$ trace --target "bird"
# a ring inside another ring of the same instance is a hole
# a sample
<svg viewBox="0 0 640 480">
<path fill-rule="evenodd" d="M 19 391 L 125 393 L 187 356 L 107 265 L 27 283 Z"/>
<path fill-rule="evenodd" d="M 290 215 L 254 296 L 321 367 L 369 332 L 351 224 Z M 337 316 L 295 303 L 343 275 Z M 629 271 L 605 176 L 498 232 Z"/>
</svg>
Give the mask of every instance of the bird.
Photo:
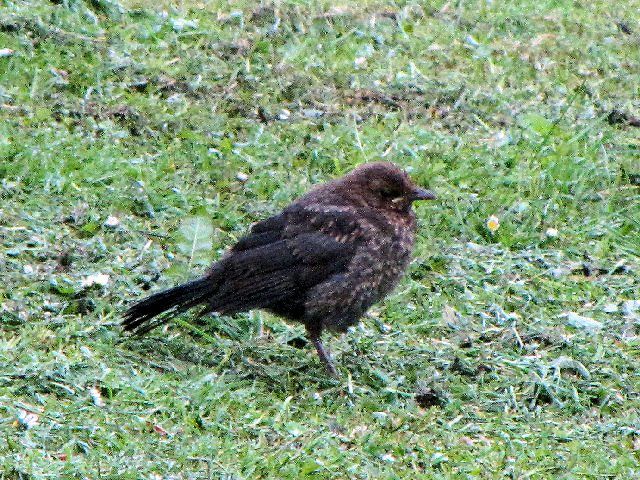
<svg viewBox="0 0 640 480">
<path fill-rule="evenodd" d="M 414 201 L 436 199 L 436 194 L 415 184 L 404 170 L 390 162 L 370 162 L 360 165 L 345 175 L 317 186 L 291 203 L 279 213 L 254 224 L 246 235 L 234 245 L 199 278 L 154 294 L 130 306 L 123 315 L 122 328 L 134 334 L 143 334 L 194 307 L 201 306 L 200 315 L 211 313 L 230 315 L 255 309 L 265 310 L 285 319 L 303 324 L 308 338 L 314 346 L 329 375 L 338 376 L 337 370 L 321 339 L 324 330 L 343 332 L 359 321 L 369 308 L 390 293 L 398 283 L 409 264 L 417 230 L 416 219 L 412 206 Z"/>
</svg>

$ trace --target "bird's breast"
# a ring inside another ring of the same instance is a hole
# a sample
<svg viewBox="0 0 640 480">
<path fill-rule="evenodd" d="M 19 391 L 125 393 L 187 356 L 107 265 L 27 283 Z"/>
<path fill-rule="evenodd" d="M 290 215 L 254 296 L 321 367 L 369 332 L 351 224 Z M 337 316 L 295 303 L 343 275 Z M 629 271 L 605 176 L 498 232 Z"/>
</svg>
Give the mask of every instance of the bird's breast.
<svg viewBox="0 0 640 480">
<path fill-rule="evenodd" d="M 371 258 L 361 264 L 369 265 L 370 270 L 367 287 L 363 293 L 366 298 L 364 303 L 370 305 L 376 302 L 392 291 L 406 270 L 410 260 L 415 238 L 415 219 L 406 215 L 388 219 L 387 228 L 372 239 Z"/>
</svg>

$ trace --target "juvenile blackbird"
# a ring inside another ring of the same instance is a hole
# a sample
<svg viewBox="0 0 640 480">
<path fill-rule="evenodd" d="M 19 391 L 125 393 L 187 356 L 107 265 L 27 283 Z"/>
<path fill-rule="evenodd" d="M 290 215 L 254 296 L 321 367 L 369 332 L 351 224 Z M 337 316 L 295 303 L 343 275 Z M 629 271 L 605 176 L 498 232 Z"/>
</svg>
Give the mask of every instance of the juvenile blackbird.
<svg viewBox="0 0 640 480">
<path fill-rule="evenodd" d="M 415 186 L 405 172 L 391 163 L 366 163 L 346 175 L 316 187 L 286 207 L 281 213 L 255 224 L 247 235 L 235 245 L 200 278 L 155 294 L 129 307 L 124 317 L 123 328 L 140 334 L 197 305 L 204 305 L 202 313 L 232 314 L 253 309 L 264 309 L 287 319 L 303 323 L 309 337 L 330 374 L 337 375 L 336 370 L 321 341 L 321 333 L 326 329 L 342 332 L 357 322 L 367 309 L 391 291 L 407 268 L 415 238 L 416 222 L 412 201 L 436 198 L 433 192 Z"/>
</svg>

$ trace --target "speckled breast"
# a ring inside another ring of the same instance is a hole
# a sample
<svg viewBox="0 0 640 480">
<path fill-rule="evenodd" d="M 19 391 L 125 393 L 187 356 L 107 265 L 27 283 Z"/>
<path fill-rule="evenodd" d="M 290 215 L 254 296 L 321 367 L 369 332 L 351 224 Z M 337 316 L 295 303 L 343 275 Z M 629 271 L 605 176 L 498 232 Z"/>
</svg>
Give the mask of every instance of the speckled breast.
<svg viewBox="0 0 640 480">
<path fill-rule="evenodd" d="M 395 287 L 405 272 L 410 261 L 415 239 L 415 218 L 409 218 L 404 221 L 396 223 L 393 235 L 387 247 L 387 252 L 385 265 L 381 272 L 380 283 L 377 290 L 376 301 L 391 292 Z"/>
</svg>

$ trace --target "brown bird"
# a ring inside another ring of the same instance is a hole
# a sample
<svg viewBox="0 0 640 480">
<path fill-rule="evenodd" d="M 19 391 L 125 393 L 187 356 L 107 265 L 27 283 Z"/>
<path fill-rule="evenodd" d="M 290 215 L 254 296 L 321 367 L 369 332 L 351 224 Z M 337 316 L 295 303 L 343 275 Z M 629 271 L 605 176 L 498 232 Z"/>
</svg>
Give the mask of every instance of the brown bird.
<svg viewBox="0 0 640 480">
<path fill-rule="evenodd" d="M 391 163 L 366 163 L 344 176 L 318 186 L 292 203 L 279 214 L 255 224 L 247 235 L 235 245 L 200 278 L 155 294 L 131 306 L 125 314 L 124 329 L 143 334 L 172 317 L 198 305 L 204 305 L 201 314 L 212 312 L 231 314 L 256 309 L 264 309 L 287 319 L 302 323 L 320 358 L 332 375 L 338 374 L 321 341 L 321 333 L 326 329 L 342 332 L 356 323 L 367 310 L 391 291 L 407 268 L 415 238 L 416 221 L 412 206 L 414 200 L 435 199 L 434 192 L 416 187 L 405 172 Z"/>
</svg>

